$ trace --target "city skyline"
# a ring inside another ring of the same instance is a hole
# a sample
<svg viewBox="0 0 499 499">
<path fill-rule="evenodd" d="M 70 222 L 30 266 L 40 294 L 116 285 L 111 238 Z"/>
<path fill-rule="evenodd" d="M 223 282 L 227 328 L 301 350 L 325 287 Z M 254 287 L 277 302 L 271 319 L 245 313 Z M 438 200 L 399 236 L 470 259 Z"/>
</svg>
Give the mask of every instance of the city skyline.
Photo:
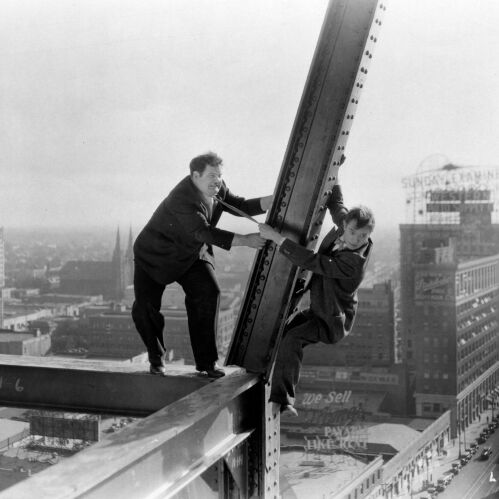
<svg viewBox="0 0 499 499">
<path fill-rule="evenodd" d="M 248 3 L 220 1 L 116 2 L 111 0 L 79 5 L 33 0 L 26 2 L 3 2 L 0 8 L 2 67 L 0 84 L 3 113 L 0 122 L 5 167 L 1 227 L 78 227 L 99 226 L 140 229 L 166 194 L 186 173 L 189 159 L 211 148 L 225 158 L 225 178 L 233 192 L 249 197 L 268 194 L 276 182 L 327 3 L 274 0 Z M 499 42 L 499 34 L 493 29 L 499 19 L 499 5 L 491 1 L 451 0 L 390 2 L 346 150 L 347 161 L 339 173 L 348 204 L 368 203 L 376 213 L 379 228 L 403 223 L 404 199 L 401 179 L 425 165 L 447 161 L 464 166 L 496 166 L 499 162 L 499 146 L 494 136 L 499 124 L 498 100 L 494 83 L 499 65 L 492 52 Z M 252 231 L 256 228 L 227 217 L 221 223 L 233 230 Z"/>
</svg>

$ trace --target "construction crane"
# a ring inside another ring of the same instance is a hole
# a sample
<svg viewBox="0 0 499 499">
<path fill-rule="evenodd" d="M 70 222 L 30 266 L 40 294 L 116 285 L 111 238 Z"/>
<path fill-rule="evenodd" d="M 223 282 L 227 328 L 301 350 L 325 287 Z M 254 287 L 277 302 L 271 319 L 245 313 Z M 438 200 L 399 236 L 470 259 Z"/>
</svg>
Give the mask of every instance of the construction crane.
<svg viewBox="0 0 499 499">
<path fill-rule="evenodd" d="M 227 360 L 227 376 L 210 383 L 177 366 L 165 379 L 144 374 L 143 367 L 92 361 L 0 356 L 0 404 L 26 407 L 147 416 L 117 433 L 106 435 L 103 439 L 72 457 L 0 493 L 0 498 L 140 498 L 279 497 L 279 415 L 268 401 L 269 391 L 268 380 L 285 322 L 294 307 L 292 292 L 301 272 L 278 252 L 270 241 L 256 256 Z M 274 200 L 267 222 L 288 237 L 311 249 L 315 247 L 326 210 L 325 202 L 335 182 L 373 54 L 386 7 L 384 0 L 330 0 L 275 189 Z"/>
</svg>

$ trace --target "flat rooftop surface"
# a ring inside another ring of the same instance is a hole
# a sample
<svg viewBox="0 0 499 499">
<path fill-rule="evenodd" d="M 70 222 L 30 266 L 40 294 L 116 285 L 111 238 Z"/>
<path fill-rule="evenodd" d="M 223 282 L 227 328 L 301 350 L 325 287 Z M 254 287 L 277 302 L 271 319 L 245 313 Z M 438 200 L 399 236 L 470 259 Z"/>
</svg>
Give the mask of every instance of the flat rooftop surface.
<svg viewBox="0 0 499 499">
<path fill-rule="evenodd" d="M 281 447 L 280 462 L 280 486 L 283 499 L 322 499 L 333 494 L 349 483 L 367 466 L 364 462 L 344 454 L 320 455 L 310 452 L 295 450 L 287 451 Z"/>
<path fill-rule="evenodd" d="M 29 423 L 25 422 L 17 421 L 8 419 L 0 418 L 0 441 L 5 440 L 19 434 L 24 430 L 29 428 Z"/>
<path fill-rule="evenodd" d="M 21 332 L 0 332 L 0 342 L 5 342 L 20 341 L 35 338 L 33 334 Z"/>
</svg>

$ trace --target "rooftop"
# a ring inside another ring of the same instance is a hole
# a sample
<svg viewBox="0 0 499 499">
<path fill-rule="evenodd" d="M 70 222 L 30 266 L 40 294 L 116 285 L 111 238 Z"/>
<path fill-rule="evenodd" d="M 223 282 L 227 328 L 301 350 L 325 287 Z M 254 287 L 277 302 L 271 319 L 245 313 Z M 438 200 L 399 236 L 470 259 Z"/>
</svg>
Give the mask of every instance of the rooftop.
<svg viewBox="0 0 499 499">
<path fill-rule="evenodd" d="M 403 424 L 381 423 L 383 424 L 374 425 L 367 428 L 368 440 L 371 443 L 375 443 L 386 444 L 391 446 L 398 451 L 406 447 L 410 443 L 420 437 L 420 432 Z"/>
<path fill-rule="evenodd" d="M 20 433 L 24 430 L 29 428 L 29 423 L 18 421 L 8 419 L 0 418 L 0 442 L 1 442 Z"/>
<path fill-rule="evenodd" d="M 0 343 L 3 343 L 15 341 L 22 341 L 34 338 L 35 336 L 34 335 L 30 333 L 18 332 L 13 332 L 9 330 L 0 330 Z"/>
<path fill-rule="evenodd" d="M 362 460 L 344 454 L 322 455 L 315 455 L 310 452 L 281 449 L 280 460 L 280 491 L 283 498 L 315 498 L 330 497 L 330 493 L 337 492 L 359 474 L 366 465 Z"/>
</svg>

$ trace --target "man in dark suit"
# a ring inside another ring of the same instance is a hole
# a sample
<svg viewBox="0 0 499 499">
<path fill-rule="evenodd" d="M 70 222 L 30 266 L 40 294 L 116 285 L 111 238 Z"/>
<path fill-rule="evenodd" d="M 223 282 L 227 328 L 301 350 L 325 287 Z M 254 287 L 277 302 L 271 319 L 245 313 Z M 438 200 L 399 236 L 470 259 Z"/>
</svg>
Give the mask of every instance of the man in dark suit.
<svg viewBox="0 0 499 499">
<path fill-rule="evenodd" d="M 163 336 L 164 318 L 160 312 L 161 300 L 165 288 L 169 283 L 178 282 L 184 290 L 190 338 L 197 370 L 214 379 L 225 374 L 216 364 L 218 357 L 216 342 L 216 325 L 220 292 L 214 271 L 213 245 L 229 250 L 232 246 L 246 246 L 260 249 L 266 242 L 256 233 L 243 235 L 215 228 L 224 210 L 239 215 L 227 208 L 227 204 L 250 215 L 262 214 L 271 207 L 272 196 L 246 200 L 231 193 L 222 179 L 222 159 L 212 152 L 194 158 L 190 163 L 190 175 L 184 178 L 161 203 L 138 236 L 134 244 L 135 271 L 134 276 L 135 299 L 132 310 L 132 316 L 137 330 L 147 348 L 151 374 L 165 375 L 164 359 L 165 349 Z"/>
<path fill-rule="evenodd" d="M 312 343 L 321 342 L 328 344 L 336 343 L 350 333 L 355 317 L 358 303 L 357 290 L 362 281 L 372 247 L 370 236 L 374 228 L 374 217 L 370 209 L 362 206 L 348 210 L 344 205 L 340 185 L 335 185 L 328 203 L 328 207 L 336 227 L 327 234 L 316 253 L 282 236 L 267 224 L 259 224 L 260 234 L 265 238 L 274 241 L 279 247 L 279 251 L 294 264 L 312 272 L 311 278 L 302 291 L 310 290 L 310 307 L 292 317 L 286 328 L 279 350 L 273 370 L 270 400 L 280 405 L 282 410 L 297 415 L 294 405 L 295 397 L 295 388 L 298 382 L 303 354 L 303 348 Z"/>
</svg>

